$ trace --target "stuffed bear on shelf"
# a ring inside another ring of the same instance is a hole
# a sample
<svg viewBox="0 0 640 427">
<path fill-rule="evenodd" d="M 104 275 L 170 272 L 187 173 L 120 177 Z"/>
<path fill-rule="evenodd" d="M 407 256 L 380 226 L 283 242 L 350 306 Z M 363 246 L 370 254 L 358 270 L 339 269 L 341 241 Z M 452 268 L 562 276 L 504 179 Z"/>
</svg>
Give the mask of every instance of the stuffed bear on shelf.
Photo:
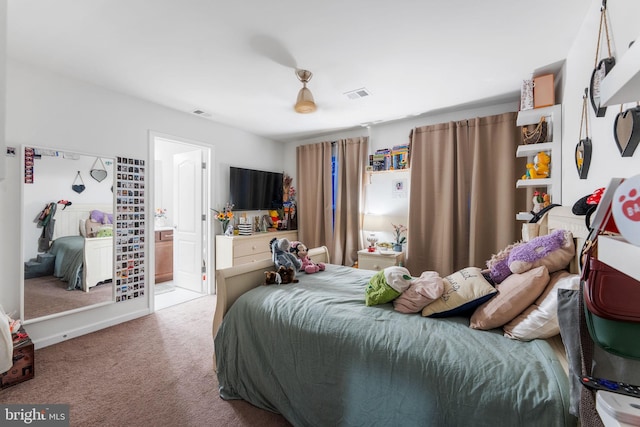
<svg viewBox="0 0 640 427">
<path fill-rule="evenodd" d="M 296 255 L 298 259 L 302 262 L 302 264 L 299 270 L 304 271 L 308 274 L 316 273 L 316 272 L 325 270 L 325 264 L 321 263 L 314 263 L 308 256 L 308 250 L 306 246 L 302 243 L 298 241 L 291 242 L 290 252 Z"/>
<path fill-rule="evenodd" d="M 522 179 L 531 179 L 550 178 L 550 169 L 551 157 L 547 153 L 543 152 L 539 152 L 533 159 L 533 163 L 527 163 L 526 167 L 527 171 L 525 175 L 522 176 Z"/>
</svg>

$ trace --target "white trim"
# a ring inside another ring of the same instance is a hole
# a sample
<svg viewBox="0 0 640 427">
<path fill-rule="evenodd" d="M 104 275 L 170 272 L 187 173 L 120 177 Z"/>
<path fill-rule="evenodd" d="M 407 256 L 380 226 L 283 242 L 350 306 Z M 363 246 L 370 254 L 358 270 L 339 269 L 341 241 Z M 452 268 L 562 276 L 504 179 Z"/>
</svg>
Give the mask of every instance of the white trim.
<svg viewBox="0 0 640 427">
<path fill-rule="evenodd" d="M 103 329 L 147 315 L 151 313 L 149 309 L 145 310 L 140 310 L 117 317 L 94 323 L 66 331 L 61 331 L 49 336 L 37 339 L 33 339 L 34 347 L 36 349 L 43 348 L 55 344 Z"/>
</svg>

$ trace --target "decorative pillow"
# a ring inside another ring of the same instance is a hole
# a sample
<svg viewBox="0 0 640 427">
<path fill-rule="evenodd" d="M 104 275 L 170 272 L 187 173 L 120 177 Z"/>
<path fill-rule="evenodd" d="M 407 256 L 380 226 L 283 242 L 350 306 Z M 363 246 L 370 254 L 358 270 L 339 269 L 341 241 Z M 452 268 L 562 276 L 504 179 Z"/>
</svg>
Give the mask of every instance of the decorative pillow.
<svg viewBox="0 0 640 427">
<path fill-rule="evenodd" d="M 86 234 L 87 230 L 86 229 L 86 220 L 84 219 L 80 219 L 79 222 L 79 234 L 83 237 L 87 237 Z"/>
<path fill-rule="evenodd" d="M 443 292 L 442 296 L 432 303 L 423 308 L 422 313 L 423 316 L 437 318 L 463 315 L 493 297 L 497 291 L 483 276 L 480 268 L 474 267 L 468 267 L 443 278 Z"/>
<path fill-rule="evenodd" d="M 95 222 L 97 222 L 103 224 L 112 224 L 113 222 L 113 215 L 108 213 L 103 212 L 98 210 L 92 210 L 90 213 L 90 219 Z"/>
<path fill-rule="evenodd" d="M 509 255 L 508 262 L 510 270 L 514 273 L 522 273 L 536 267 L 545 265 L 550 273 L 565 269 L 569 265 L 575 254 L 575 246 L 571 232 L 564 230 L 556 230 L 550 234 L 537 237 L 514 248 Z"/>
<path fill-rule="evenodd" d="M 549 281 L 549 274 L 546 266 L 540 266 L 521 274 L 517 273 L 508 276 L 501 284 L 497 285 L 498 293 L 494 298 L 484 303 L 475 310 L 471 318 L 470 324 L 470 328 L 485 330 L 497 328 L 502 326 L 514 318 L 534 302 L 544 290 Z"/>
<path fill-rule="evenodd" d="M 512 249 L 521 244 L 521 242 L 517 242 L 508 246 L 493 256 L 486 264 L 489 269 L 490 276 L 493 281 L 497 284 L 501 282 L 512 273 L 509 267 L 508 262 L 508 258 L 510 253 Z"/>
<path fill-rule="evenodd" d="M 106 225 L 108 226 L 104 226 L 100 227 L 100 228 L 96 234 L 96 237 L 112 237 L 113 235 L 113 229 L 111 225 Z"/>
<path fill-rule="evenodd" d="M 387 303 L 398 297 L 400 293 L 387 284 L 384 269 L 372 276 L 365 291 L 365 302 L 366 306 L 370 306 Z"/>
<path fill-rule="evenodd" d="M 383 270 L 386 282 L 389 286 L 398 292 L 401 293 L 408 289 L 410 287 L 412 278 L 409 271 L 406 268 L 398 266 L 390 266 Z"/>
<path fill-rule="evenodd" d="M 98 232 L 103 225 L 102 223 L 97 222 L 90 219 L 89 219 L 85 221 L 86 234 L 85 237 L 91 238 L 96 236 Z"/>
<path fill-rule="evenodd" d="M 412 280 L 410 287 L 406 290 L 397 298 L 393 302 L 395 311 L 404 313 L 416 313 L 421 311 L 426 306 L 442 296 L 443 290 L 443 280 L 439 276 L 437 272 L 432 271 L 422 272 L 420 277 Z"/>
<path fill-rule="evenodd" d="M 576 274 L 572 274 L 566 271 L 558 271 L 550 274 L 550 281 L 543 292 L 534 303 L 523 312 L 503 327 L 505 337 L 526 341 L 548 338 L 557 335 L 560 331 L 558 317 L 558 289 L 567 289 L 578 290 L 580 285 L 580 276 Z"/>
</svg>

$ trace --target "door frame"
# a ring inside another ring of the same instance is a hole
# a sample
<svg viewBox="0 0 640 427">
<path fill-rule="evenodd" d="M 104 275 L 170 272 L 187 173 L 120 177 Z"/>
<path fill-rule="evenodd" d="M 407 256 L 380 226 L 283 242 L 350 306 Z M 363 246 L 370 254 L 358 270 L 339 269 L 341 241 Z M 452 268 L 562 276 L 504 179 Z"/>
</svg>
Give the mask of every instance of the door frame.
<svg viewBox="0 0 640 427">
<path fill-rule="evenodd" d="M 214 238 L 212 234 L 213 230 L 210 224 L 210 218 L 211 204 L 214 199 L 212 177 L 213 177 L 214 147 L 209 144 L 177 136 L 149 130 L 149 138 L 148 173 L 150 178 L 147 184 L 152 183 L 151 188 L 147 187 L 147 202 L 146 209 L 149 214 L 146 223 L 146 231 L 149 243 L 153 242 L 152 246 L 147 244 L 148 250 L 147 254 L 148 260 L 147 275 L 149 287 L 148 292 L 151 312 L 155 311 L 154 301 L 155 297 L 155 280 L 151 280 L 155 277 L 154 228 L 154 223 L 151 219 L 155 206 L 155 180 L 156 176 L 155 165 L 156 140 L 161 139 L 184 145 L 191 146 L 203 150 L 203 159 L 207 166 L 203 173 L 202 191 L 203 195 L 203 209 L 205 213 L 205 221 L 201 221 L 202 227 L 202 233 L 205 237 L 203 244 L 205 260 L 205 267 L 204 294 L 215 294 L 214 281 L 211 276 L 214 272 L 212 259 Z"/>
</svg>

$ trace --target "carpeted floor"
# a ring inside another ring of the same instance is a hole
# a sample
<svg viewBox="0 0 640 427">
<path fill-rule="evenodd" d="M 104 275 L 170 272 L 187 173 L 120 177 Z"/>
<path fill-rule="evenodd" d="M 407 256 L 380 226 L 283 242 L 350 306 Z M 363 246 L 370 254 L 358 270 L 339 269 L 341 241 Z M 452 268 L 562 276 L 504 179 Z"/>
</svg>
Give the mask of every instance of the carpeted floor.
<svg viewBox="0 0 640 427">
<path fill-rule="evenodd" d="M 99 303 L 106 302 L 113 300 L 113 286 L 112 282 L 103 283 L 91 288 L 89 293 L 78 289 L 69 291 L 65 289 L 69 284 L 53 276 L 44 276 L 35 278 L 27 279 L 24 282 L 25 319 L 32 319 Z"/>
<path fill-rule="evenodd" d="M 215 301 L 215 296 L 207 296 L 158 311 L 153 314 L 35 351 L 35 378 L 0 391 L 0 401 L 4 403 L 24 403 L 37 404 L 70 403 L 70 425 L 75 426 L 262 426 L 291 426 L 282 416 L 259 409 L 243 401 L 224 401 L 219 397 L 217 380 L 212 364 L 213 341 L 211 330 Z"/>
</svg>

